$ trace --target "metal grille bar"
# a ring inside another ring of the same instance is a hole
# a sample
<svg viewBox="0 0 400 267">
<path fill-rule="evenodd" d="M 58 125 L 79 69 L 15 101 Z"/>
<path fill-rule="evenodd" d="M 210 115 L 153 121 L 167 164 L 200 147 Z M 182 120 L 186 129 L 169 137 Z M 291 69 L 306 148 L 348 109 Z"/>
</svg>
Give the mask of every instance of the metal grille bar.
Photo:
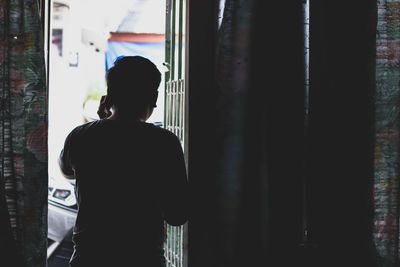
<svg viewBox="0 0 400 267">
<path fill-rule="evenodd" d="M 166 82 L 166 101 L 165 128 L 169 130 L 178 136 L 182 143 L 184 142 L 184 113 L 185 96 L 184 79 L 177 80 Z"/>
<path fill-rule="evenodd" d="M 181 142 L 181 144 L 184 144 L 184 129 L 185 87 L 184 79 L 180 79 L 166 82 L 166 89 L 165 93 L 166 101 L 165 105 L 166 109 L 164 127 L 177 135 Z M 165 223 L 165 230 L 166 236 L 164 246 L 166 262 L 167 267 L 183 267 L 183 226 L 172 226 Z"/>
<path fill-rule="evenodd" d="M 184 15 L 186 11 L 185 6 L 186 1 L 182 0 L 166 0 L 166 12 L 165 65 L 168 69 L 165 75 L 164 114 L 164 127 L 175 134 L 180 139 L 183 149 L 185 142 L 184 138 L 185 106 L 185 89 L 184 72 L 185 68 L 184 61 L 184 33 L 186 29 L 184 21 L 186 19 Z M 167 267 L 186 267 L 187 263 L 186 252 L 186 246 L 184 250 L 184 226 L 175 227 L 165 223 L 165 233 L 164 254 Z"/>
<path fill-rule="evenodd" d="M 165 250 L 164 254 L 166 261 L 166 266 L 169 267 L 182 267 L 183 265 L 183 246 L 182 248 L 183 240 L 183 226 L 172 226 L 165 223 L 166 238 L 164 246 L 164 250 Z"/>
</svg>

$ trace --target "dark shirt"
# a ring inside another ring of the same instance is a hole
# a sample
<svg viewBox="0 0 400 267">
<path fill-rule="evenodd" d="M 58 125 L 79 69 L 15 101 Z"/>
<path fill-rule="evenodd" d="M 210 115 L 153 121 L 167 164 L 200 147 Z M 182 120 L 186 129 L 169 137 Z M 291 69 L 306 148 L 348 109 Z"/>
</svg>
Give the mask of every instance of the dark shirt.
<svg viewBox="0 0 400 267">
<path fill-rule="evenodd" d="M 61 170 L 68 175 L 73 175 L 76 179 L 76 191 L 78 206 L 78 214 L 73 234 L 74 254 L 71 259 L 71 266 L 116 266 L 118 262 L 124 266 L 165 266 L 165 260 L 163 256 L 164 220 L 172 225 L 183 225 L 187 219 L 187 203 L 186 199 L 188 188 L 185 165 L 180 141 L 173 133 L 149 123 L 102 119 L 76 127 L 67 137 L 59 159 Z"/>
</svg>

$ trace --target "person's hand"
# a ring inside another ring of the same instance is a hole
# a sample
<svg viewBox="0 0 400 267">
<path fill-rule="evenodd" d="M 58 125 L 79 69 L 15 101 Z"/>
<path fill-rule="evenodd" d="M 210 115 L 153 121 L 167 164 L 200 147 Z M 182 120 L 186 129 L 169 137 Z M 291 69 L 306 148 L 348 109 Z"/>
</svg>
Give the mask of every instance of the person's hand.
<svg viewBox="0 0 400 267">
<path fill-rule="evenodd" d="M 107 118 L 112 115 L 111 111 L 106 108 L 105 101 L 105 96 L 104 94 L 101 98 L 99 106 L 97 113 L 100 119 Z"/>
</svg>

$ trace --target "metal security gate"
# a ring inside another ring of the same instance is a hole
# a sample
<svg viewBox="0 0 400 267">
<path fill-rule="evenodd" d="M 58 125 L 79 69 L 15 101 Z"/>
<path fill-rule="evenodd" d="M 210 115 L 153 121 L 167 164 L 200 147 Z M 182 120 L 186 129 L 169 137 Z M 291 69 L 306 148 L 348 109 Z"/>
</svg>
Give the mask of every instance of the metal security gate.
<svg viewBox="0 0 400 267">
<path fill-rule="evenodd" d="M 185 148 L 187 131 L 185 131 L 186 123 L 185 124 L 187 109 L 186 110 L 185 69 L 185 51 L 184 42 L 186 26 L 186 4 L 185 0 L 166 0 L 166 19 L 165 42 L 165 61 L 164 65 L 169 69 L 165 74 L 165 80 L 164 127 L 177 135 L 181 141 L 185 153 L 186 153 Z M 164 245 L 167 267 L 187 267 L 187 257 L 186 226 L 181 226 L 177 227 L 169 225 L 165 222 L 165 227 L 166 237 Z"/>
<path fill-rule="evenodd" d="M 166 95 L 165 104 L 166 109 L 165 116 L 165 127 L 177 135 L 183 144 L 184 142 L 184 135 L 185 103 L 185 84 L 183 79 L 174 80 L 166 82 L 165 88 L 166 92 L 165 97 Z"/>
</svg>

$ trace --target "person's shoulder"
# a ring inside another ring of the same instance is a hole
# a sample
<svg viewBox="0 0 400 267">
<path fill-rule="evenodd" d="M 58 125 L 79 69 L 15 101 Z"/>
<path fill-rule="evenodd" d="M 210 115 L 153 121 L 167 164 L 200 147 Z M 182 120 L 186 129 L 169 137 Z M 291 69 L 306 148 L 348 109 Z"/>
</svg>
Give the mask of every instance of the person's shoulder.
<svg viewBox="0 0 400 267">
<path fill-rule="evenodd" d="M 94 127 L 92 126 L 97 125 L 99 124 L 101 120 L 94 120 L 96 121 L 87 122 L 82 124 L 75 127 L 71 132 L 80 132 L 88 129 Z"/>
<path fill-rule="evenodd" d="M 96 128 L 98 126 L 102 124 L 103 120 L 97 120 L 89 122 L 76 126 L 69 134 L 69 136 L 79 136 L 85 133 L 90 129 Z"/>
<path fill-rule="evenodd" d="M 171 131 L 167 129 L 157 125 L 155 125 L 151 123 L 145 123 L 149 130 L 149 133 L 154 142 L 158 144 L 156 145 L 160 148 L 162 147 L 167 149 L 171 148 L 180 147 L 181 145 L 181 141 L 177 135 Z"/>
<path fill-rule="evenodd" d="M 171 131 L 167 129 L 157 125 L 155 125 L 151 123 L 146 123 L 147 127 L 160 136 L 161 138 L 169 140 L 173 140 L 174 141 L 179 140 L 179 139 L 176 134 L 175 134 Z"/>
</svg>

